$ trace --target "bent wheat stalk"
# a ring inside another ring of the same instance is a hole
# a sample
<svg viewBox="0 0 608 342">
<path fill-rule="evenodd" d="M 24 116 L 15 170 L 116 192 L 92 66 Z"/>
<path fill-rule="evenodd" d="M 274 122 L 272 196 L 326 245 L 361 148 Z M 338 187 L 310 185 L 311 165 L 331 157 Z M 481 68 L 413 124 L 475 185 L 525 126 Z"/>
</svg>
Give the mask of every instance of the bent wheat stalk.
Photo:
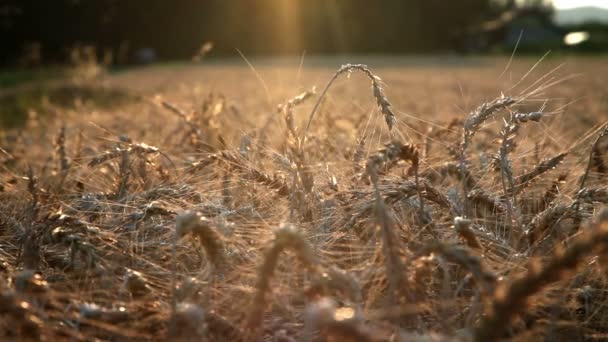
<svg viewBox="0 0 608 342">
<path fill-rule="evenodd" d="M 248 324 L 249 329 L 255 334 L 262 324 L 263 320 L 263 314 L 266 308 L 268 295 L 271 290 L 270 281 L 279 262 L 281 253 L 288 249 L 292 249 L 296 254 L 301 263 L 308 269 L 314 273 L 317 273 L 319 262 L 311 247 L 294 225 L 288 224 L 283 224 L 275 233 L 275 238 L 273 244 L 266 253 L 261 267 L 259 272 L 255 295 L 253 300 L 252 307 L 249 317 Z"/>
<path fill-rule="evenodd" d="M 381 85 L 381 80 L 379 77 L 372 73 L 368 66 L 363 64 L 345 64 L 338 69 L 326 86 L 317 100 L 310 114 L 306 125 L 302 131 L 300 141 L 301 145 L 299 149 L 303 149 L 303 145 L 305 141 L 307 131 L 308 131 L 315 114 L 317 111 L 323 99 L 331 86 L 340 75 L 358 70 L 364 73 L 372 82 L 373 94 L 384 117 L 390 132 L 392 129 L 394 124 L 395 118 L 391 105 L 391 104 L 385 94 Z"/>
<path fill-rule="evenodd" d="M 176 234 L 178 239 L 188 234 L 196 235 L 204 248 L 208 258 L 216 267 L 220 266 L 224 261 L 223 246 L 223 237 L 216 230 L 212 228 L 213 223 L 208 219 L 198 213 L 190 212 L 186 212 L 176 216 Z"/>
</svg>

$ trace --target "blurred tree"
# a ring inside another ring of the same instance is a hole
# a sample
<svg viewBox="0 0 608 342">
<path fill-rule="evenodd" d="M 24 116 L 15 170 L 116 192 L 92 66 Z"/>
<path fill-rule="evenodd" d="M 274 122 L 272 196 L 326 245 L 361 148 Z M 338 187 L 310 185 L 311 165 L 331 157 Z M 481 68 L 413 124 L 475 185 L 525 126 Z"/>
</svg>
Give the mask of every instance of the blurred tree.
<svg viewBox="0 0 608 342">
<path fill-rule="evenodd" d="M 3 43 L 0 53 L 0 64 L 15 61 L 26 42 L 40 42 L 46 62 L 65 60 L 67 47 L 78 43 L 97 45 L 99 50 L 110 49 L 117 51 L 128 44 L 132 51 L 145 47 L 153 48 L 161 58 L 189 58 L 206 40 L 215 42 L 214 54 L 233 54 L 236 47 L 248 54 L 300 54 L 304 49 L 312 53 L 387 53 L 452 51 L 462 48 L 468 28 L 495 17 L 508 8 L 510 1 L 500 0 L 378 0 L 231 0 L 57 0 L 50 1 L 30 0 L 4 0 L 10 7 L 18 10 L 19 16 L 11 16 L 10 25 L 0 25 L 0 37 Z M 4 17 L 0 16 L 0 23 L 10 22 Z"/>
</svg>

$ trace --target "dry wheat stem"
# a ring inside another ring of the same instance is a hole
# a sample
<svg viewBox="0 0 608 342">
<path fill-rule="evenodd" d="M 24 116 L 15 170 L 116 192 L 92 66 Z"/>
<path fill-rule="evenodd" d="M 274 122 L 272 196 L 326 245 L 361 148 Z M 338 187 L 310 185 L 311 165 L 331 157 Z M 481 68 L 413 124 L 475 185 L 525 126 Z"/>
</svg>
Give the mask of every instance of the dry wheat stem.
<svg viewBox="0 0 608 342">
<path fill-rule="evenodd" d="M 248 174 L 251 178 L 254 181 L 267 186 L 277 191 L 280 196 L 287 197 L 290 193 L 290 188 L 285 181 L 279 178 L 271 176 L 251 165 L 245 165 L 246 161 L 238 154 L 231 151 L 223 151 L 211 154 L 208 156 L 192 164 L 186 171 L 192 173 L 201 170 L 205 167 L 219 161 L 225 163 L 228 167 Z"/>
<path fill-rule="evenodd" d="M 65 143 L 66 138 L 65 134 L 66 132 L 66 128 L 64 124 L 60 129 L 55 141 L 57 157 L 59 161 L 59 168 L 62 173 L 66 174 L 70 167 L 70 163 L 67 154 Z"/>
<path fill-rule="evenodd" d="M 302 336 L 302 341 L 307 342 L 315 341 L 314 336 L 315 331 L 318 330 L 324 335 L 329 335 L 331 340 L 339 338 L 343 338 L 347 341 L 371 342 L 375 340 L 363 326 L 362 321 L 357 315 L 357 311 L 352 308 L 344 307 L 338 308 L 334 301 L 327 297 L 323 297 L 307 305 L 305 315 L 304 330 Z"/>
<path fill-rule="evenodd" d="M 119 164 L 119 179 L 117 188 L 115 196 L 119 199 L 124 197 L 128 191 L 129 184 L 129 180 L 131 175 L 131 164 L 129 150 L 121 148 L 119 143 L 120 156 L 121 158 Z M 121 142 L 128 142 L 128 137 L 121 137 Z"/>
<path fill-rule="evenodd" d="M 495 197 L 492 195 L 481 189 L 473 189 L 469 194 L 468 198 L 470 202 L 476 205 L 485 207 L 489 209 L 493 212 L 503 213 L 507 210 L 504 205 L 499 198 Z"/>
<path fill-rule="evenodd" d="M 177 106 L 166 101 L 162 101 L 161 103 L 163 107 L 176 114 L 190 127 L 192 133 L 196 135 L 199 140 L 200 140 L 201 134 L 202 134 L 200 129 L 192 121 L 185 111 L 177 107 Z"/>
<path fill-rule="evenodd" d="M 369 158 L 366 165 L 366 175 L 370 178 L 375 189 L 378 191 L 378 174 L 381 169 L 390 167 L 392 162 L 393 163 L 400 160 L 409 161 L 412 165 L 411 170 L 415 178 L 415 186 L 418 192 L 420 204 L 419 209 L 420 217 L 424 217 L 424 200 L 419 179 L 419 154 L 417 149 L 413 145 L 405 144 L 405 145 L 398 141 L 393 141 L 380 150 Z"/>
<path fill-rule="evenodd" d="M 475 233 L 470 227 L 472 223 L 471 220 L 461 217 L 456 217 L 454 220 L 454 227 L 456 231 L 466 242 L 469 247 L 477 249 L 481 249 L 481 244 L 477 238 Z"/>
<path fill-rule="evenodd" d="M 221 267 L 224 263 L 225 259 L 223 242 L 224 239 L 218 231 L 212 227 L 214 224 L 210 220 L 198 213 L 190 212 L 186 212 L 176 216 L 176 233 L 179 238 L 187 234 L 192 234 L 197 236 L 204 248 L 208 258 L 215 267 Z"/>
<path fill-rule="evenodd" d="M 461 246 L 444 244 L 439 242 L 435 242 L 423 248 L 422 250 L 415 259 L 432 254 L 433 253 L 441 256 L 446 260 L 457 264 L 466 269 L 471 273 L 484 294 L 491 294 L 496 284 L 497 278 L 495 274 L 487 269 L 483 262 L 484 261 L 468 249 Z"/>
<path fill-rule="evenodd" d="M 508 228 L 509 240 L 514 239 L 512 230 L 513 222 L 518 220 L 514 217 L 515 187 L 515 181 L 513 175 L 512 164 L 509 155 L 515 148 L 515 138 L 522 124 L 531 121 L 538 122 L 542 117 L 542 113 L 538 112 L 524 114 L 520 113 L 515 114 L 511 114 L 509 120 L 504 120 L 504 124 L 501 133 L 501 146 L 499 150 L 498 163 L 500 167 L 504 198 L 506 203 L 507 215 L 506 230 Z"/>
<path fill-rule="evenodd" d="M 602 139 L 608 135 L 608 124 L 603 128 L 594 141 L 591 146 L 588 159 L 588 162 L 583 175 L 581 178 L 578 193 L 580 194 L 583 190 L 591 168 L 592 167 L 597 147 Z M 580 203 L 577 201 L 574 205 L 575 210 L 578 217 L 580 207 Z"/>
<path fill-rule="evenodd" d="M 588 233 L 578 238 L 564 251 L 555 253 L 546 265 L 540 271 L 535 267 L 531 267 L 525 276 L 511 282 L 503 288 L 498 290 L 493 302 L 492 312 L 484 318 L 475 332 L 475 341 L 488 341 L 500 338 L 507 329 L 512 319 L 527 308 L 526 299 L 540 291 L 547 285 L 560 280 L 564 277 L 564 272 L 575 269 L 583 258 L 601 247 L 601 251 L 605 253 L 605 248 L 608 243 L 608 213 L 605 208 L 603 213 L 599 215 L 599 219 L 593 224 Z"/>
<path fill-rule="evenodd" d="M 294 112 L 294 108 L 301 104 L 316 94 L 315 87 L 309 91 L 306 91 L 290 99 L 285 103 L 278 106 L 279 111 L 283 113 L 284 118 L 288 131 L 291 135 L 293 139 L 298 139 L 297 128 L 295 123 Z"/>
<path fill-rule="evenodd" d="M 579 191 L 583 189 L 593 162 L 595 153 L 596 153 L 597 147 L 602 138 L 603 138 L 608 135 L 608 125 L 606 125 L 601 131 L 592 144 L 591 147 L 589 155 L 588 163 L 586 167 L 583 175 L 580 182 Z"/>
<path fill-rule="evenodd" d="M 355 173 L 356 174 L 360 172 L 361 170 L 361 166 L 360 164 L 364 157 L 366 140 L 366 135 L 362 135 L 358 138 L 355 150 L 352 157 L 353 165 L 353 169 Z"/>
</svg>

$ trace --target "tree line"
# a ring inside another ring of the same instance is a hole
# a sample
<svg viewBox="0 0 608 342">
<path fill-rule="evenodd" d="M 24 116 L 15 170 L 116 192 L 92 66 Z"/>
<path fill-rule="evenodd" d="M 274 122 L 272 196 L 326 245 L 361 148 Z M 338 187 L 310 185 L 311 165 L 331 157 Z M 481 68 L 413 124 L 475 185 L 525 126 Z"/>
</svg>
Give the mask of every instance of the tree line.
<svg viewBox="0 0 608 342">
<path fill-rule="evenodd" d="M 273 0 L 16 0 L 9 0 L 8 4 L 0 5 L 0 33 L 3 44 L 0 63 L 11 63 L 22 53 L 24 44 L 34 42 L 40 45 L 45 59 L 55 61 L 65 58 L 67 48 L 76 44 L 86 44 L 113 51 L 128 46 L 132 51 L 147 47 L 153 49 L 161 59 L 184 58 L 190 56 L 206 41 L 214 42 L 214 55 L 234 55 L 234 49 L 238 48 L 249 55 L 298 54 L 305 50 L 309 53 L 397 53 L 457 51 L 463 49 L 468 32 L 512 6 L 511 1 L 487 0 Z"/>
</svg>

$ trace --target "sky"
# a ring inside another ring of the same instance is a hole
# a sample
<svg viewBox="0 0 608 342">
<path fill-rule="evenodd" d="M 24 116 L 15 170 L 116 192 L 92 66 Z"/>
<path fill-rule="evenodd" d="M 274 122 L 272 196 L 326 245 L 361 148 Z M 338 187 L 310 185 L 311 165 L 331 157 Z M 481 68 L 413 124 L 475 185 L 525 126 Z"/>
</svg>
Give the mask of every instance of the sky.
<svg viewBox="0 0 608 342">
<path fill-rule="evenodd" d="M 608 0 L 553 0 L 553 3 L 556 9 L 568 9 L 578 7 L 591 6 L 600 7 L 608 9 Z"/>
</svg>

